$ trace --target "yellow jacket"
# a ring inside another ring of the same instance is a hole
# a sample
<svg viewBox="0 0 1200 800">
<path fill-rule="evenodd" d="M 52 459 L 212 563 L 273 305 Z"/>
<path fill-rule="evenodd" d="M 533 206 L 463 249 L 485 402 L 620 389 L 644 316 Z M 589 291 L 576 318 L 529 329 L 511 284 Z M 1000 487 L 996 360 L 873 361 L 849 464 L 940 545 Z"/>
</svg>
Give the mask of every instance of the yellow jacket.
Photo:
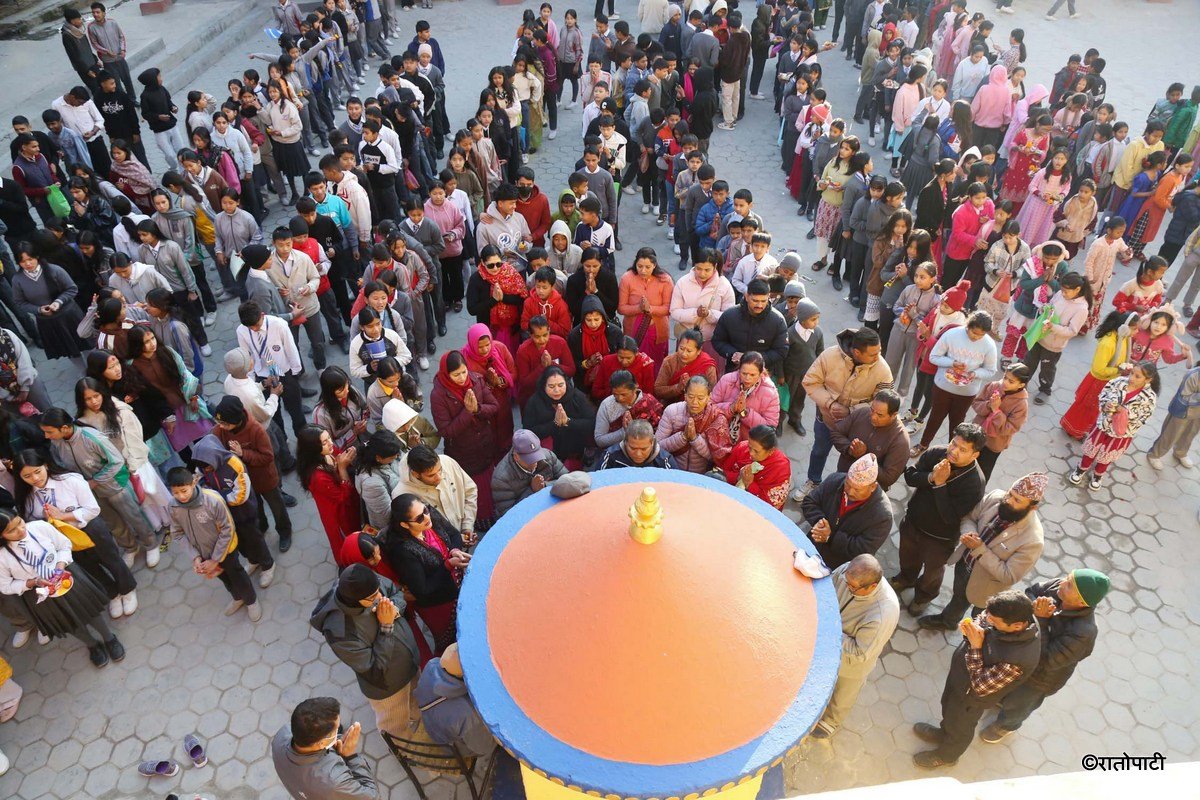
<svg viewBox="0 0 1200 800">
<path fill-rule="evenodd" d="M 1118 332 L 1114 331 L 1105 335 L 1098 343 L 1094 353 L 1090 370 L 1092 376 L 1099 380 L 1108 381 L 1120 376 L 1120 370 L 1112 364 L 1120 365 L 1127 362 L 1129 357 L 1130 337 L 1120 337 Z"/>
</svg>

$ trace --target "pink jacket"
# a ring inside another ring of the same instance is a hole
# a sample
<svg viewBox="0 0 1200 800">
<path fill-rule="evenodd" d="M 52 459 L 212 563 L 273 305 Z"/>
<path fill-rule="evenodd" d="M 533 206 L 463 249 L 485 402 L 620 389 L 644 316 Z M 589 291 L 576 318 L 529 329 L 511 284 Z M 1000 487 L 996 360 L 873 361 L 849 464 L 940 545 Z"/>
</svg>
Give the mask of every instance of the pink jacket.
<svg viewBox="0 0 1200 800">
<path fill-rule="evenodd" d="M 991 199 L 987 199 L 982 207 L 977 210 L 968 200 L 958 207 L 952 217 L 952 228 L 946 251 L 946 256 L 959 261 L 970 259 L 976 248 L 976 243 L 985 222 L 994 220 L 994 205 Z"/>
<path fill-rule="evenodd" d="M 918 84 L 906 82 L 897 89 L 894 97 L 892 115 L 895 131 L 899 134 L 905 132 L 911 124 L 920 106 L 921 94 Z"/>
<path fill-rule="evenodd" d="M 780 406 L 778 391 L 771 379 L 764 376 L 756 387 L 748 396 L 745 411 L 739 430 L 739 441 L 747 440 L 750 429 L 758 425 L 765 424 L 775 429 L 779 422 Z M 732 408 L 740 393 L 739 372 L 735 371 L 726 374 L 719 379 L 710 400 L 732 416 Z"/>
<path fill-rule="evenodd" d="M 984 128 L 997 129 L 1005 125 L 1012 116 L 1012 102 L 1006 67 L 998 65 L 991 69 L 988 82 L 976 92 L 971 106 L 974 125 Z"/>
<path fill-rule="evenodd" d="M 1029 116 L 1029 108 L 1042 102 L 1049 96 L 1049 91 L 1041 84 L 1035 84 L 1028 92 L 1025 98 L 1016 101 L 1011 112 L 1011 119 L 1000 149 L 999 153 L 1008 153 L 1015 137 L 1023 128 Z"/>
<path fill-rule="evenodd" d="M 465 220 L 460 210 L 452 203 L 446 200 L 439 206 L 434 204 L 431 200 L 427 200 L 424 204 L 425 213 L 437 226 L 442 233 L 445 247 L 440 256 L 452 258 L 461 254 L 463 247 L 463 240 L 466 234 Z M 453 239 L 444 238 L 451 232 L 455 234 Z"/>
</svg>

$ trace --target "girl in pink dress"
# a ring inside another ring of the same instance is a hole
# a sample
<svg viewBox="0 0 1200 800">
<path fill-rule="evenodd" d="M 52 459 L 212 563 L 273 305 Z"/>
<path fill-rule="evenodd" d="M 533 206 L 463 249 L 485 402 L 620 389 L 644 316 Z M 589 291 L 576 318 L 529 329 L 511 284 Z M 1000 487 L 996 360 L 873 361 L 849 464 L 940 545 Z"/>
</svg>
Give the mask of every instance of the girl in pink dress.
<svg viewBox="0 0 1200 800">
<path fill-rule="evenodd" d="M 1049 150 L 1050 142 L 1050 133 L 1053 123 L 1050 114 L 1043 114 L 1016 135 L 1009 150 L 1009 168 L 1005 173 L 1000 192 L 1000 199 L 1013 201 L 1014 211 L 1019 213 L 1020 207 L 1026 201 L 1031 181 L 1042 165 Z"/>
<path fill-rule="evenodd" d="M 1041 244 L 1049 239 L 1055 228 L 1054 215 L 1070 190 L 1071 176 L 1067 168 L 1069 154 L 1064 147 L 1055 151 L 1048 165 L 1035 174 L 1029 186 L 1028 197 L 1015 218 L 1020 224 L 1024 238 L 1031 247 Z"/>
<path fill-rule="evenodd" d="M 1103 234 L 1094 241 L 1087 251 L 1084 268 L 1084 272 L 1091 286 L 1094 301 L 1087 320 L 1081 330 L 1081 334 L 1096 327 L 1107 288 L 1113 274 L 1116 258 L 1129 250 L 1122 237 L 1126 228 L 1126 221 L 1118 216 L 1112 216 L 1105 221 Z"/>
</svg>

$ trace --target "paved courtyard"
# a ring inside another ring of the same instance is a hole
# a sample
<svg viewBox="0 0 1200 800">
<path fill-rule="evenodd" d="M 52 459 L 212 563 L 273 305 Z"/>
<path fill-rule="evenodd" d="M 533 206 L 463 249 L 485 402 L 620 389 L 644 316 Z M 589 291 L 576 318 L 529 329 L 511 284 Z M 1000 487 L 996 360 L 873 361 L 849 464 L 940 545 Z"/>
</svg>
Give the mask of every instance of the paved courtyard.
<svg viewBox="0 0 1200 800">
<path fill-rule="evenodd" d="M 347 670 L 307 625 L 308 614 L 336 574 L 312 503 L 290 476 L 286 488 L 301 499 L 294 547 L 283 555 L 274 585 L 262 593 L 264 619 L 223 618 L 224 591 L 194 576 L 176 545 L 153 572 L 139 565 L 141 611 L 114 624 L 129 653 L 123 663 L 95 671 L 74 639 L 13 651 L 5 630 L 3 651 L 25 693 L 17 719 L 0 727 L 0 745 L 13 766 L 0 780 L 0 796 L 27 800 L 93 798 L 104 800 L 163 797 L 169 792 L 226 800 L 286 798 L 270 762 L 268 741 L 300 699 L 317 694 L 341 698 L 347 716 L 364 722 L 364 743 L 388 798 L 416 796 L 374 730 L 374 717 Z M 1048 541 L 1032 578 L 1047 579 L 1084 565 L 1110 574 L 1115 586 L 1098 615 L 1101 632 L 1095 653 L 1017 735 L 999 745 L 976 744 L 949 774 L 965 781 L 1078 770 L 1083 754 L 1162 753 L 1171 763 L 1198 758 L 1200 615 L 1194 610 L 1200 471 L 1151 470 L 1142 455 L 1158 428 L 1167 401 L 1099 492 L 1073 488 L 1063 479 L 1079 449 L 1057 427 L 1091 355 L 1091 341 L 1070 344 L 1051 404 L 1033 409 L 1030 422 L 999 463 L 991 485 L 999 487 L 1035 467 L 1053 475 L 1042 513 Z M 922 746 L 909 730 L 913 721 L 935 721 L 953 636 L 918 631 L 914 620 L 903 613 L 899 628 L 843 730 L 828 743 L 807 743 L 787 764 L 788 789 L 795 794 L 923 777 L 909 759 Z M 1043 22 L 1044 7 L 1020 0 L 1016 16 L 999 18 L 996 31 L 1025 27 L 1031 83 L 1047 83 L 1068 54 L 1097 44 L 1108 59 L 1109 99 L 1136 130 L 1153 100 L 1194 61 L 1190 32 L 1200 23 L 1200 7 L 1187 0 L 1169 6 L 1110 0 L 1081 4 L 1083 20 Z M 417 18 L 429 18 L 447 58 L 451 121 L 465 121 L 492 65 L 507 62 L 521 6 L 498 7 L 490 0 L 436 0 L 434 10 L 399 15 L 407 33 L 392 48 L 398 53 Z M 720 178 L 755 191 L 756 208 L 781 246 L 795 247 L 809 264 L 816 251 L 782 186 L 775 138 L 779 126 L 767 102 L 750 101 L 748 116 L 734 133 L 715 132 L 711 152 Z M 272 47 L 261 32 L 209 61 L 167 80 L 180 103 L 190 87 L 224 97 L 226 80 L 250 65 L 244 54 Z M 530 160 L 543 191 L 556 197 L 579 153 L 579 109 L 560 115 L 561 135 Z M 191 731 L 206 739 L 211 764 L 173 779 L 145 780 L 134 769 L 142 759 L 184 758 L 181 741 Z M 669 242 L 630 197 L 622 216 L 622 271 L 639 245 L 652 245 L 671 263 Z M 856 75 L 835 51 L 822 58 L 835 115 L 849 117 Z M 211 333 L 215 354 L 205 375 L 209 399 L 220 396 L 219 354 L 234 344 L 235 305 L 226 303 Z M 826 337 L 855 322 L 848 307 L 824 280 L 808 288 L 822 308 Z M 66 361 L 38 364 L 55 398 L 67 403 L 77 374 Z M 60 71 L 64 88 L 73 84 L 56 37 L 43 43 L 46 68 Z M 783 444 L 802 478 L 810 441 L 788 432 Z M 430 792 L 435 800 L 469 797 L 465 787 L 440 778 Z M 463 343 L 468 319 L 452 315 L 442 348 Z M 1160 31 L 1127 52 L 1116 49 L 1135 20 L 1140 31 Z M 1174 392 L 1183 369 L 1176 365 L 1164 371 L 1164 399 Z M 184 22 L 201 4 L 184 0 L 168 13 Z M 895 538 L 878 553 L 889 571 L 896 566 Z M 636 27 L 636 2 L 617 0 L 618 11 Z M 53 96 L 47 93 L 43 105 L 0 110 L 35 117 Z M 901 484 L 890 493 L 898 514 L 908 495 Z M 245 3 L 243 7 L 267 20 L 265 5 Z M 285 218 L 274 205 L 268 230 Z M 584 29 L 590 30 L 590 8 L 583 4 Z"/>
</svg>

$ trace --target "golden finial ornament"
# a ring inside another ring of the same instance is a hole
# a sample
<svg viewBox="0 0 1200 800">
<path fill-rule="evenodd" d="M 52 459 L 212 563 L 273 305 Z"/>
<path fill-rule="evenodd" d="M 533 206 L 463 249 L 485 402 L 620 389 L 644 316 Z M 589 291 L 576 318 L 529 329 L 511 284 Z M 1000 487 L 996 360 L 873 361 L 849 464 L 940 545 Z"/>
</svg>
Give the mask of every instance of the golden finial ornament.
<svg viewBox="0 0 1200 800">
<path fill-rule="evenodd" d="M 653 487 L 647 486 L 642 491 L 638 498 L 629 510 L 630 520 L 629 535 L 636 541 L 643 544 L 652 544 L 658 541 L 662 535 L 663 512 L 656 491 Z"/>
</svg>

